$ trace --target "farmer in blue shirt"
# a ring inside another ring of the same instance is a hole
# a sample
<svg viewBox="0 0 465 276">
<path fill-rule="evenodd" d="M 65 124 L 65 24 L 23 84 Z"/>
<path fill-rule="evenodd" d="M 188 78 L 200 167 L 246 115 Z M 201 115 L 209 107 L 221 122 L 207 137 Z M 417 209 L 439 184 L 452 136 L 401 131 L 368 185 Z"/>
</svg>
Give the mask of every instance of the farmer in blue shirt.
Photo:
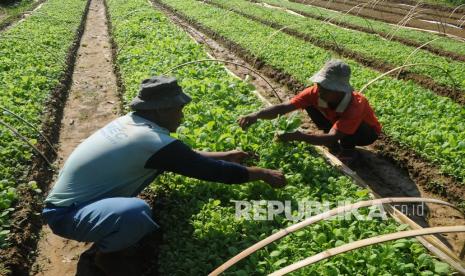
<svg viewBox="0 0 465 276">
<path fill-rule="evenodd" d="M 138 96 L 131 102 L 131 107 L 134 111 L 111 122 L 93 134 L 78 146 L 66 161 L 53 188 L 45 200 L 46 206 L 42 214 L 54 233 L 63 237 L 79 241 L 93 242 L 97 249 L 94 263 L 108 274 L 119 275 L 131 273 L 124 268 L 125 263 L 111 262 L 107 261 L 132 245 L 136 244 L 141 238 L 159 227 L 153 219 L 149 205 L 143 200 L 136 197 L 139 193 L 164 171 L 168 171 L 203 180 L 232 184 L 260 180 L 268 183 L 273 187 L 281 187 L 285 185 L 285 178 L 281 172 L 257 167 L 247 167 L 237 164 L 249 155 L 244 152 L 235 150 L 226 152 L 200 152 L 192 150 L 182 142 L 170 136 L 170 132 L 175 132 L 183 118 L 183 107 L 192 100 L 184 93 L 174 77 L 154 77 L 143 81 Z M 113 264 L 108 268 L 107 263 Z"/>
</svg>

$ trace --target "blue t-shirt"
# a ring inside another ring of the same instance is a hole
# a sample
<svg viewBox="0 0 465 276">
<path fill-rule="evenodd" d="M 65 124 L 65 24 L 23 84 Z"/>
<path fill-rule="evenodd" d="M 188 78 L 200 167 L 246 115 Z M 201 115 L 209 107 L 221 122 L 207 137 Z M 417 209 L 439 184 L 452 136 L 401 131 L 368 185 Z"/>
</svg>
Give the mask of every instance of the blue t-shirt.
<svg viewBox="0 0 465 276">
<path fill-rule="evenodd" d="M 73 204 L 79 204 L 100 198 L 134 196 L 155 178 L 158 173 L 155 169 L 145 167 L 147 160 L 162 148 L 176 140 L 169 136 L 169 131 L 133 113 L 130 113 L 111 122 L 93 134 L 78 146 L 68 158 L 59 174 L 58 179 L 45 202 L 58 206 L 69 206 Z"/>
</svg>

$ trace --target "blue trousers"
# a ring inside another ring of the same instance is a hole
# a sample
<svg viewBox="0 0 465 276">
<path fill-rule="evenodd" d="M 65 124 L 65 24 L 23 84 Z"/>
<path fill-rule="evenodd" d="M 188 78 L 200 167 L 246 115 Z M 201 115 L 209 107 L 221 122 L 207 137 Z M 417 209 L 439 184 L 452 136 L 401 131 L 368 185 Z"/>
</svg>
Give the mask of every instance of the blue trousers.
<svg viewBox="0 0 465 276">
<path fill-rule="evenodd" d="M 43 211 L 43 216 L 54 233 L 62 237 L 83 242 L 95 242 L 101 252 L 112 252 L 121 250 L 137 243 L 141 238 L 159 227 L 152 219 L 151 209 L 145 201 L 137 198 L 114 197 L 116 198 L 106 198 L 80 206 L 62 207 L 47 206 Z"/>
</svg>

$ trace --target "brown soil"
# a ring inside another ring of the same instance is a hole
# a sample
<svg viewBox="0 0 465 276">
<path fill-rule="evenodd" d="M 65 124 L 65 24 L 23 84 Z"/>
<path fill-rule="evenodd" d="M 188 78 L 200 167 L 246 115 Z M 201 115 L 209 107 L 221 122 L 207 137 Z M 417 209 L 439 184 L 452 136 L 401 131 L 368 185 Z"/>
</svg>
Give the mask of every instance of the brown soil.
<svg viewBox="0 0 465 276">
<path fill-rule="evenodd" d="M 436 167 L 422 160 L 414 159 L 413 155 L 406 149 L 399 148 L 395 143 L 384 137 L 374 145 L 360 150 L 363 156 L 362 162 L 353 168 L 370 186 L 374 191 L 383 197 L 396 196 L 414 196 L 429 197 L 447 200 L 456 199 L 451 202 L 458 203 L 463 200 L 465 187 L 453 179 L 444 178 Z M 165 12 L 172 20 L 186 31 L 199 43 L 205 45 L 209 53 L 215 58 L 236 62 L 250 67 L 254 67 L 266 76 L 268 80 L 277 91 L 281 99 L 287 99 L 304 86 L 287 75 L 257 59 L 246 50 L 235 43 L 217 34 L 210 29 L 194 21 L 190 20 L 181 13 L 158 1 L 154 0 L 156 7 Z M 464 224 L 465 218 L 463 214 L 448 207 L 433 205 L 428 205 L 427 209 L 429 212 L 423 216 L 414 215 L 412 209 L 405 213 L 421 225 L 440 226 Z M 445 243 L 449 245 L 455 253 L 459 255 L 465 242 L 465 234 L 446 234 L 444 238 Z M 266 82 L 253 75 L 252 82 L 261 95 L 265 96 L 271 103 L 279 103 Z M 454 192 L 438 193 L 427 185 L 428 181 L 441 181 L 448 187 L 454 187 Z M 252 73 L 248 70 L 232 65 L 226 65 L 227 68 L 243 79 Z M 315 126 L 308 121 L 301 126 L 315 131 Z M 425 175 L 429 176 L 428 180 L 424 179 Z M 408 160 L 399 157 L 404 155 Z M 404 166 L 399 168 L 398 164 Z"/>
<path fill-rule="evenodd" d="M 334 19 L 328 24 L 333 24 L 345 28 L 359 31 L 372 34 L 376 34 L 384 38 L 391 37 L 390 34 L 372 29 L 372 28 L 356 25 L 335 19 Z M 457 53 L 444 50 L 430 45 L 426 45 L 421 48 L 434 54 L 450 58 L 456 60 L 465 61 L 465 55 L 461 55 Z M 423 43 L 397 36 L 393 35 L 391 39 L 392 41 L 396 41 L 408 46 L 419 47 L 423 45 Z M 319 20 L 324 21 L 328 19 L 327 17 L 319 16 L 304 12 L 294 9 L 286 9 L 303 16 Z M 249 0 L 252 2 L 258 2 L 253 0 Z"/>
<path fill-rule="evenodd" d="M 61 124 L 59 143 L 60 147 L 58 153 L 58 166 L 62 166 L 66 159 L 80 142 L 89 136 L 95 131 L 117 117 L 119 113 L 119 99 L 117 94 L 116 79 L 113 71 L 111 45 L 109 39 L 105 9 L 103 0 L 92 0 L 85 29 L 80 46 L 73 76 L 73 81 Z M 32 275 L 89 275 L 95 268 L 82 265 L 84 260 L 80 255 L 91 246 L 88 244 L 64 239 L 53 234 L 46 224 L 42 229 L 38 246 L 38 255 L 32 269 Z M 49 182 L 51 187 L 54 182 Z"/>
<path fill-rule="evenodd" d="M 445 12 L 437 10 L 432 10 L 427 8 L 420 4 L 419 6 L 415 8 L 416 4 L 412 5 L 408 5 L 404 4 L 400 5 L 398 3 L 380 2 L 373 6 L 373 1 L 371 2 L 363 0 L 349 0 L 342 3 L 348 4 L 353 6 L 358 5 L 365 5 L 370 8 L 377 11 L 388 13 L 397 14 L 395 15 L 405 16 L 412 13 L 416 11 L 420 12 L 417 18 L 427 20 L 433 20 L 446 23 L 451 24 L 458 27 L 461 24 L 457 22 L 460 18 L 460 13 L 454 13 L 449 18 L 450 12 Z"/>
<path fill-rule="evenodd" d="M 461 16 L 464 12 L 460 8 L 451 14 L 454 8 L 448 8 L 445 10 L 439 9 L 436 7 L 433 8 L 429 5 L 425 3 L 420 3 L 419 7 L 422 11 L 421 16 L 428 15 L 432 17 L 441 17 L 448 18 L 456 20 L 459 20 Z M 381 2 L 376 4 L 375 6 L 379 6 L 384 8 L 393 9 L 399 11 L 404 14 L 408 13 L 417 3 L 411 4 L 407 3 L 404 1 L 401 2 L 392 0 L 388 2 Z"/>
<path fill-rule="evenodd" d="M 318 47 L 337 53 L 337 54 L 347 58 L 353 59 L 362 64 L 376 70 L 384 73 L 397 67 L 386 62 L 369 57 L 368 57 L 344 47 L 342 45 L 327 41 L 324 41 L 303 33 L 276 23 L 268 21 L 233 8 L 229 8 L 217 3 L 206 0 L 205 2 L 217 7 L 232 11 L 251 20 L 258 22 L 310 43 Z M 431 78 L 426 76 L 410 72 L 405 70 L 400 74 L 399 78 L 407 80 L 412 80 L 424 87 L 433 91 L 439 95 L 451 98 L 456 102 L 463 105 L 465 104 L 465 91 L 444 86 L 437 83 Z M 398 72 L 395 72 L 391 75 L 395 76 Z"/>
<path fill-rule="evenodd" d="M 378 11 L 372 8 L 368 4 L 368 6 L 361 8 L 355 8 L 349 12 L 351 14 L 381 21 L 393 24 L 399 23 L 405 16 L 388 12 Z M 462 38 L 465 38 L 465 33 L 463 29 L 459 29 L 427 22 L 415 18 L 408 21 L 406 26 L 434 32 L 443 33 L 445 32 L 450 35 Z M 304 3 L 309 5 L 316 6 L 333 10 L 337 11 L 346 12 L 352 8 L 357 4 L 346 4 L 342 1 L 335 1 L 313 0 L 312 1 L 306 0 L 291 0 L 289 1 L 300 3 Z M 429 20 L 440 21 L 433 18 L 427 19 Z"/>
<path fill-rule="evenodd" d="M 7 18 L 5 14 L 0 14 L 0 31 L 2 31 L 10 27 L 14 24 L 31 14 L 31 12 L 36 10 L 40 5 L 46 1 L 47 0 L 37 0 L 29 7 L 27 11 L 24 12 L 14 16 L 11 16 Z"/>
<path fill-rule="evenodd" d="M 422 7 L 434 10 L 442 11 L 450 14 L 455 8 L 456 7 L 449 7 L 444 5 L 427 3 L 422 3 Z M 411 5 L 415 5 L 417 2 L 418 1 L 410 0 L 390 0 L 390 2 L 395 3 L 406 4 Z M 463 6 L 457 10 L 456 13 L 463 14 L 465 14 L 465 9 Z"/>
<path fill-rule="evenodd" d="M 18 195 L 20 199 L 11 220 L 11 236 L 10 238 L 11 246 L 5 249 L 0 250 L 0 275 L 29 275 L 29 270 L 33 257 L 36 246 L 37 235 L 41 227 L 40 211 L 42 210 L 42 197 L 32 191 L 26 187 L 18 187 Z M 63 107 L 66 101 L 73 71 L 79 45 L 83 33 L 85 20 L 89 9 L 88 4 L 84 12 L 73 43 L 70 47 L 66 59 L 67 68 L 64 71 L 56 88 L 51 92 L 48 100 L 44 106 L 43 123 L 41 128 L 43 132 L 52 143 L 56 143 L 58 135 L 59 129 L 58 125 L 61 120 Z M 35 157 L 32 161 L 32 167 L 28 174 L 27 179 L 36 181 L 42 190 L 46 189 L 44 184 L 49 182 L 53 174 L 53 172 L 44 161 L 41 157 Z M 49 160 L 53 160 L 55 157 L 54 153 L 42 139 L 37 146 L 40 151 L 44 153 Z"/>
</svg>

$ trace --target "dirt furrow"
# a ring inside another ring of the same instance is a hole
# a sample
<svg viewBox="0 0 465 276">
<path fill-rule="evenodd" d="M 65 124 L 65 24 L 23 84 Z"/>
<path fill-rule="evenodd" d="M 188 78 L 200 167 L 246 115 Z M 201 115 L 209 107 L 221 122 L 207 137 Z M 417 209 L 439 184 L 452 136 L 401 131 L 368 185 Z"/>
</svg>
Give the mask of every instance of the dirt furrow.
<svg viewBox="0 0 465 276">
<path fill-rule="evenodd" d="M 341 56 L 352 59 L 366 66 L 383 73 L 391 70 L 397 67 L 381 60 L 380 60 L 365 56 L 357 52 L 351 50 L 333 42 L 324 41 L 306 34 L 302 33 L 291 28 L 286 28 L 283 25 L 265 20 L 256 16 L 251 15 L 236 9 L 232 9 L 218 3 L 206 0 L 204 2 L 216 7 L 234 12 L 244 17 L 273 28 L 289 35 L 296 37 L 314 45 L 335 53 Z M 423 87 L 433 91 L 438 95 L 450 98 L 461 105 L 465 105 L 465 91 L 444 86 L 437 83 L 432 78 L 404 70 L 399 76 L 401 79 L 414 81 Z M 395 76 L 396 72 L 391 75 Z"/>
<path fill-rule="evenodd" d="M 457 53 L 449 51 L 444 50 L 430 45 L 422 46 L 424 44 L 419 42 L 393 35 L 391 39 L 392 41 L 396 41 L 408 46 L 417 47 L 421 47 L 421 49 L 425 50 L 437 55 L 465 62 L 465 55 L 461 55 Z M 384 38 L 390 37 L 390 34 L 380 31 L 376 31 L 370 27 L 365 27 L 341 21 L 335 20 L 331 20 L 331 24 L 333 24 L 345 28 L 363 32 L 378 35 Z M 306 17 L 322 21 L 326 21 L 329 19 L 327 17 L 319 16 L 315 15 L 305 12 L 294 9 L 286 9 Z M 252 2 L 256 3 L 260 3 L 260 1 L 250 0 Z"/>
<path fill-rule="evenodd" d="M 349 13 L 358 16 L 376 20 L 381 21 L 392 24 L 398 24 L 405 16 L 390 13 L 375 11 L 367 7 L 362 9 L 356 8 L 352 10 L 353 6 L 340 3 L 332 1 L 314 0 L 310 1 L 306 0 L 289 0 L 289 1 L 302 4 L 302 3 L 311 6 L 315 6 L 342 12 L 346 12 L 352 9 Z M 461 29 L 454 28 L 450 27 L 443 27 L 438 24 L 435 24 L 423 21 L 413 18 L 407 22 L 406 26 L 424 30 L 436 32 L 440 34 L 443 33 L 445 28 L 447 34 L 461 38 L 465 38 L 465 32 Z"/>
<path fill-rule="evenodd" d="M 117 117 L 120 111 L 120 101 L 117 91 L 117 81 L 114 73 L 112 53 L 105 8 L 103 0 L 91 0 L 89 13 L 77 57 L 72 84 L 61 123 L 57 166 L 61 167 L 66 159 L 80 142 L 85 139 L 98 129 Z M 34 275 L 58 275 L 62 276 L 73 275 L 88 275 L 99 272 L 85 261 L 89 261 L 79 257 L 91 245 L 61 238 L 53 234 L 48 226 L 43 226 L 38 246 L 38 255 L 32 269 Z M 54 182 L 49 182 L 51 188 Z"/>
</svg>

